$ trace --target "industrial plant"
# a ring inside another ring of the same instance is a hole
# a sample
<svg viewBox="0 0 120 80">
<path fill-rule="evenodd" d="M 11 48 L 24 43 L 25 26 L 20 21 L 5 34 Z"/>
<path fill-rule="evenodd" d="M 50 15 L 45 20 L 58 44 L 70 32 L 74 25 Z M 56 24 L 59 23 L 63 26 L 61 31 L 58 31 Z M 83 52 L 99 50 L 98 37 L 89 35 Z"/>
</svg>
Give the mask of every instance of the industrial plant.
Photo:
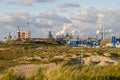
<svg viewBox="0 0 120 80">
<path fill-rule="evenodd" d="M 105 38 L 106 33 L 105 30 L 105 26 L 103 25 L 101 25 L 101 30 L 96 31 L 96 35 L 98 36 L 95 37 L 81 37 L 77 36 L 79 37 L 73 37 L 75 36 L 71 33 L 65 32 L 65 28 L 64 26 L 63 31 L 57 32 L 55 36 L 53 36 L 51 31 L 48 31 L 48 37 L 46 38 L 33 38 L 31 37 L 31 33 L 28 27 L 29 23 L 28 25 L 28 21 L 26 21 L 26 27 L 25 31 L 21 31 L 20 28 L 19 24 L 17 27 L 15 38 L 14 40 L 29 41 L 27 40 L 32 41 L 42 41 L 47 40 L 56 41 L 60 43 L 61 44 L 71 46 L 77 46 L 92 47 L 98 48 L 101 47 L 118 47 L 116 48 L 120 47 L 120 38 L 119 38 L 114 35 L 111 36 L 111 38 Z M 10 31 L 7 38 L 7 41 L 13 40 Z M 111 32 L 111 28 L 108 32 L 109 33 Z M 99 34 L 100 38 L 98 38 L 98 37 Z"/>
</svg>

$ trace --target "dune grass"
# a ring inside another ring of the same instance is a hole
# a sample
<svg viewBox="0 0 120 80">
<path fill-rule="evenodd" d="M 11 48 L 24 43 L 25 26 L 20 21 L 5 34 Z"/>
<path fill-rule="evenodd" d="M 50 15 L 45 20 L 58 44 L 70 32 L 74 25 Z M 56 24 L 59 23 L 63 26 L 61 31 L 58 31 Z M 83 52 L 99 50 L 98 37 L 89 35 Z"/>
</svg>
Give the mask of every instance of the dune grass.
<svg viewBox="0 0 120 80">
<path fill-rule="evenodd" d="M 0 80 L 120 80 L 120 64 L 114 65 L 103 66 L 99 66 L 89 65 L 89 66 L 78 64 L 74 64 L 62 63 L 57 65 L 55 66 L 57 67 L 47 68 L 48 69 L 44 68 L 46 69 L 40 68 L 38 69 L 37 73 L 29 77 L 29 78 L 22 75 L 17 75 L 13 73 L 13 69 L 10 68 L 9 70 L 0 76 Z"/>
<path fill-rule="evenodd" d="M 120 64 L 114 65 L 103 66 L 99 66 L 89 65 L 89 66 L 78 64 L 71 64 L 65 63 L 59 64 L 55 67 L 50 68 L 46 69 L 39 69 L 38 72 L 29 78 L 28 78 L 23 75 L 17 75 L 13 73 L 13 69 L 10 68 L 13 67 L 17 65 L 28 64 L 43 64 L 48 63 L 55 62 L 55 63 L 64 61 L 64 59 L 54 59 L 54 56 L 63 56 L 68 57 L 66 58 L 72 57 L 73 54 L 77 56 L 80 52 L 81 54 L 81 48 L 79 47 L 72 47 L 61 45 L 56 44 L 51 45 L 51 43 L 47 44 L 37 43 L 8 43 L 10 44 L 5 43 L 1 43 L 0 46 L 0 48 L 6 49 L 4 50 L 0 50 L 0 80 L 120 80 Z M 110 53 L 114 56 L 116 57 L 120 57 L 120 49 L 114 48 L 85 48 L 85 51 L 82 53 L 100 53 L 101 56 L 104 53 Z M 40 57 L 46 60 L 34 60 L 36 59 L 30 60 L 26 60 L 22 59 L 26 56 L 29 57 L 34 57 L 35 55 Z"/>
</svg>

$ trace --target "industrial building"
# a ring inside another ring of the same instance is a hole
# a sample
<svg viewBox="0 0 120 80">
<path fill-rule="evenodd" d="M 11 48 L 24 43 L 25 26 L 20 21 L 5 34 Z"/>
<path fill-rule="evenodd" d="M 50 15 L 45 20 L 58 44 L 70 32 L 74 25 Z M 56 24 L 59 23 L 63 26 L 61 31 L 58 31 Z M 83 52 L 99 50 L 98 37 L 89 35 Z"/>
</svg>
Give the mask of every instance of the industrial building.
<svg viewBox="0 0 120 80">
<path fill-rule="evenodd" d="M 118 47 L 116 48 L 120 47 L 120 38 L 118 38 L 114 35 L 113 34 L 111 41 L 111 45 L 112 43 L 111 47 Z"/>
<path fill-rule="evenodd" d="M 30 30 L 26 29 L 25 31 L 21 33 L 20 30 L 19 26 L 16 34 L 16 39 L 27 39 L 31 38 L 30 35 Z"/>
<path fill-rule="evenodd" d="M 109 34 L 105 32 L 105 26 L 103 25 L 101 26 L 101 30 L 96 32 L 96 34 L 98 37 L 98 34 L 101 36 L 100 39 L 97 37 L 85 37 L 83 38 L 84 37 L 79 37 L 79 36 L 75 38 L 73 34 L 67 32 L 66 34 L 64 33 L 60 33 L 59 31 L 57 35 L 56 33 L 55 39 L 54 37 L 51 32 L 52 31 L 48 31 L 48 38 L 31 38 L 31 33 L 28 27 L 28 21 L 26 21 L 26 27 L 25 31 L 21 31 L 20 28 L 20 26 L 17 26 L 16 36 L 16 40 L 20 40 L 18 39 L 23 40 L 38 41 L 51 40 L 55 40 L 62 44 L 64 44 L 70 46 L 79 46 L 94 47 L 99 47 L 97 46 L 101 47 L 105 46 L 103 47 L 115 47 L 119 48 L 118 47 L 120 48 L 120 38 L 119 38 L 114 35 L 111 36 L 111 40 L 110 38 L 105 38 L 105 35 L 107 34 Z M 10 40 L 12 39 L 11 33 L 9 32 L 7 39 Z M 63 30 L 62 32 L 64 32 Z"/>
<path fill-rule="evenodd" d="M 30 30 L 28 28 L 28 21 L 26 21 L 26 30 L 21 33 L 20 30 L 20 26 L 16 26 L 18 27 L 16 34 L 16 39 L 27 39 L 31 38 Z"/>
<path fill-rule="evenodd" d="M 16 33 L 16 38 L 19 39 L 21 38 L 21 35 L 20 30 L 18 25 L 17 35 Z"/>
</svg>

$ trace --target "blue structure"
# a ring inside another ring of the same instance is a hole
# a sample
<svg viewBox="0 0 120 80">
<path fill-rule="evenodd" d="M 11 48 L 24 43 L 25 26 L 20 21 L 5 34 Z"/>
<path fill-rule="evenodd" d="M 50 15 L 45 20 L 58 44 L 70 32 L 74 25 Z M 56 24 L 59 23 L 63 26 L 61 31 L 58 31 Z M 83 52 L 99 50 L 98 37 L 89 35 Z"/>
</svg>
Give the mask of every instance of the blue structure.
<svg viewBox="0 0 120 80">
<path fill-rule="evenodd" d="M 117 42 L 117 38 L 114 36 L 112 36 L 112 41 L 111 39 L 112 43 L 116 43 Z"/>
<path fill-rule="evenodd" d="M 115 47 L 116 42 L 117 44 L 117 39 L 113 34 L 111 42 L 112 43 L 112 47 Z"/>
<path fill-rule="evenodd" d="M 68 44 L 71 46 L 77 46 L 83 44 L 83 41 L 81 40 L 71 40 Z"/>
<path fill-rule="evenodd" d="M 93 46 L 93 44 L 94 46 L 93 41 L 87 41 L 86 44 L 88 46 Z"/>
<path fill-rule="evenodd" d="M 89 41 L 77 40 L 70 40 L 68 43 L 69 46 L 73 46 L 84 45 L 93 47 L 94 46 L 98 45 L 96 41 L 92 41 L 88 40 Z"/>
<path fill-rule="evenodd" d="M 88 46 L 92 46 L 90 47 L 97 46 L 98 46 L 98 42 L 96 41 L 87 41 L 86 44 Z"/>
</svg>

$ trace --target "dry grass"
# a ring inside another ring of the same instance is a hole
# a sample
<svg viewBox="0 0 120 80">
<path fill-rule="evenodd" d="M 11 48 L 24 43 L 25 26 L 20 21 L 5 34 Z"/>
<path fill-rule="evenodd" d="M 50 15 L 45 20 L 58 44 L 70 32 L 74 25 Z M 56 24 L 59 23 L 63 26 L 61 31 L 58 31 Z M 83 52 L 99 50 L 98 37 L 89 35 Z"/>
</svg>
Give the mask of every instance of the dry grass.
<svg viewBox="0 0 120 80">
<path fill-rule="evenodd" d="M 91 64 L 89 65 L 71 64 L 70 63 L 66 64 L 61 64 L 63 60 L 63 62 L 72 58 L 80 59 L 81 53 L 83 54 L 83 57 L 88 63 L 89 64 L 91 60 L 95 62 L 100 61 L 100 64 L 103 65 L 105 64 L 103 62 L 109 63 L 110 62 L 115 62 L 109 58 L 105 57 L 103 57 L 105 53 L 109 53 L 113 56 L 115 57 L 119 57 L 120 55 L 120 49 L 112 48 L 85 48 L 85 51 L 81 51 L 81 47 L 72 47 L 61 45 L 42 44 L 30 43 L 26 43 L 22 44 L 16 43 L 18 44 L 13 43 L 9 44 L 5 43 L 6 44 L 1 44 L 1 49 L 3 48 L 4 50 L 0 50 L 0 72 L 3 80 L 9 80 L 11 77 L 14 78 L 10 75 L 12 75 L 17 78 L 13 79 L 16 80 L 43 80 L 47 78 L 49 80 L 82 80 L 80 79 L 87 80 L 110 80 L 111 76 L 113 78 L 115 78 L 111 80 L 119 79 L 120 69 L 120 64 L 115 65 L 103 66 L 95 66 Z M 21 72 L 17 75 L 13 75 L 12 71 L 8 76 L 8 72 L 4 72 L 10 68 L 11 67 L 15 67 L 15 73 Z M 90 53 L 90 54 L 86 56 L 86 53 Z M 33 58 L 31 59 L 26 59 L 26 57 L 29 58 Z M 51 62 L 57 64 L 50 64 Z M 39 71 L 36 70 L 40 67 Z M 5 78 L 7 75 L 8 79 Z M 101 75 L 101 74 L 105 74 L 106 75 Z M 29 76 L 29 78 L 27 77 L 25 76 Z M 97 55 L 93 54 L 96 53 Z M 29 65 L 26 64 L 31 64 Z M 19 78 L 21 79 L 18 79 Z"/>
</svg>

